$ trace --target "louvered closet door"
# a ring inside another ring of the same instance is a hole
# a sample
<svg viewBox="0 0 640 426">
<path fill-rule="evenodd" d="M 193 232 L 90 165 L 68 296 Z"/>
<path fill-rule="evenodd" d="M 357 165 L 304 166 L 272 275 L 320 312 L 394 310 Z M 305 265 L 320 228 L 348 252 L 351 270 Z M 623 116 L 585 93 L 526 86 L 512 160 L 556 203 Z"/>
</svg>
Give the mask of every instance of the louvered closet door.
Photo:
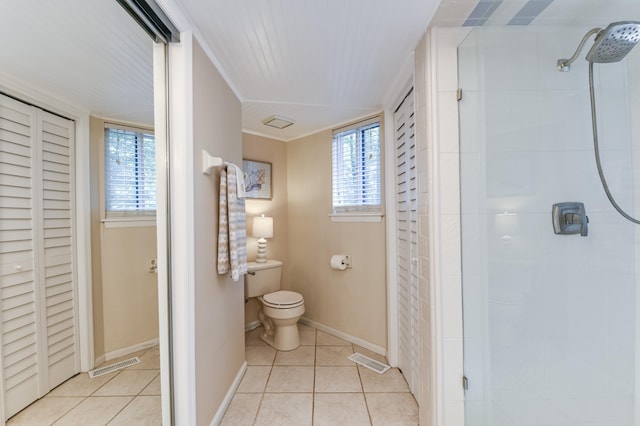
<svg viewBox="0 0 640 426">
<path fill-rule="evenodd" d="M 418 282 L 417 260 L 418 256 L 417 247 L 418 240 L 417 217 L 417 183 L 416 154 L 413 89 L 412 89 L 394 114 L 395 131 L 396 173 L 396 197 L 397 203 L 396 220 L 398 264 L 398 315 L 399 366 L 412 392 L 419 400 L 420 380 L 420 302 Z"/>
<path fill-rule="evenodd" d="M 1 315 L 0 342 L 2 393 L 4 400 L 4 415 L 6 419 L 45 394 L 52 388 L 78 372 L 78 355 L 73 258 L 73 200 L 72 193 L 73 171 L 73 122 L 58 117 L 4 96 L 0 95 L 0 307 Z"/>
<path fill-rule="evenodd" d="M 77 352 L 79 344 L 77 334 L 74 265 L 73 225 L 74 221 L 73 186 L 73 151 L 74 131 L 73 122 L 45 112 L 41 112 L 40 130 L 41 138 L 41 168 L 42 214 L 41 218 L 42 238 L 41 252 L 42 256 L 41 269 L 43 326 L 46 330 L 46 364 L 48 368 L 48 388 L 52 389 L 79 371 Z"/>
<path fill-rule="evenodd" d="M 34 109 L 21 103 L 2 96 L 0 101 L 0 279 L 2 378 L 6 417 L 10 416 L 39 397 L 38 354 L 38 327 L 35 261 L 34 232 L 34 208 L 33 204 L 34 182 L 32 175 L 33 162 L 33 141 L 37 139 Z"/>
</svg>

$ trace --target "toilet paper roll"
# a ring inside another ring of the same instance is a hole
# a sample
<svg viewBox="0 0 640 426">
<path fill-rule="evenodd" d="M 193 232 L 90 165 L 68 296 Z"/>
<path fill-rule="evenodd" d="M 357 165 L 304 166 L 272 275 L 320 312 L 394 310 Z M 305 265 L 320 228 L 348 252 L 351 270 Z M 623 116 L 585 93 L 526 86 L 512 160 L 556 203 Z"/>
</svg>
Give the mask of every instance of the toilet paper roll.
<svg viewBox="0 0 640 426">
<path fill-rule="evenodd" d="M 330 261 L 330 265 L 332 269 L 340 270 L 344 270 L 347 268 L 346 255 L 333 255 Z"/>
</svg>

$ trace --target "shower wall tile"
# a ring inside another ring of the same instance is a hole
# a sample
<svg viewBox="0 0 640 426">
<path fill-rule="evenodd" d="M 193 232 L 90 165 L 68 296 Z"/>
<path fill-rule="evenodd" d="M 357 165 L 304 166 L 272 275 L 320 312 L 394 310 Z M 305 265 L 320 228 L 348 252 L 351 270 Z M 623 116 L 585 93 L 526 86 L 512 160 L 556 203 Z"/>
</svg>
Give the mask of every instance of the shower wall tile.
<svg viewBox="0 0 640 426">
<path fill-rule="evenodd" d="M 443 357 L 446 361 L 443 372 L 443 377 L 445 389 L 444 390 L 448 400 L 453 401 L 464 401 L 464 393 L 461 385 L 462 375 L 459 366 L 463 365 L 463 339 L 444 339 Z"/>
<path fill-rule="evenodd" d="M 623 62 L 616 62 L 618 63 L 598 64 L 594 64 L 594 78 L 596 85 L 603 89 L 618 89 L 627 90 L 627 71 Z"/>
<path fill-rule="evenodd" d="M 443 334 L 444 338 L 458 338 L 462 339 L 463 333 L 462 312 L 459 310 L 445 310 L 443 313 Z M 445 301 L 450 301 L 453 303 L 458 300 L 462 300 L 462 289 L 460 285 L 449 285 L 444 287 L 442 296 Z"/>
<path fill-rule="evenodd" d="M 628 151 L 631 145 L 630 141 L 631 137 L 631 126 L 629 118 L 629 105 L 626 100 L 627 96 L 626 89 L 600 89 L 596 94 L 596 106 L 597 112 L 600 150 L 615 150 L 624 149 Z"/>
<path fill-rule="evenodd" d="M 460 275 L 460 256 L 461 251 L 460 240 L 460 220 L 459 215 L 441 215 L 441 246 L 439 249 L 441 253 L 443 263 L 441 266 L 441 274 L 445 276 Z M 446 300 L 444 305 L 449 307 L 452 303 L 448 305 Z M 459 303 L 459 299 L 450 301 Z"/>
<path fill-rule="evenodd" d="M 464 401 L 446 401 L 445 406 L 444 421 L 447 426 L 465 426 L 464 413 L 464 409 L 465 405 Z"/>
<path fill-rule="evenodd" d="M 441 210 L 443 214 L 460 214 L 460 199 L 459 195 L 460 175 L 459 155 L 451 153 L 440 153 L 441 180 L 443 187 L 447 189 L 441 192 Z"/>
<path fill-rule="evenodd" d="M 530 90 L 488 91 L 484 96 L 484 100 L 482 104 L 483 116 L 485 149 L 490 152 L 505 151 L 535 151 L 540 149 L 539 98 L 537 91 Z"/>
<path fill-rule="evenodd" d="M 463 87 L 463 98 L 459 101 L 457 106 L 461 116 L 469 117 L 469 120 L 460 121 L 459 125 L 456 123 L 456 130 L 459 126 L 459 151 L 467 153 L 474 152 L 478 152 L 480 146 L 484 146 L 484 127 L 485 127 L 483 113 L 476 114 L 476 111 L 485 111 L 480 107 L 481 103 L 481 94 L 476 91 L 470 91 Z M 454 111 L 453 117 L 458 118 L 458 111 Z"/>
<path fill-rule="evenodd" d="M 538 42 L 536 33 L 523 32 L 513 28 L 499 31 L 483 32 L 483 41 L 479 45 L 479 61 L 484 73 L 484 88 L 488 91 L 533 90 L 538 88 Z"/>
<path fill-rule="evenodd" d="M 570 72 L 561 72 L 557 70 L 557 63 L 558 59 L 566 59 L 572 56 L 583 36 L 591 28 L 585 28 L 584 30 L 580 29 L 573 31 L 560 31 L 556 30 L 542 31 L 538 34 L 539 44 L 539 63 L 540 89 L 544 91 L 549 90 L 588 90 L 588 81 L 587 76 L 588 70 L 587 63 L 581 56 L 572 64 Z"/>
<path fill-rule="evenodd" d="M 478 63 L 477 31 L 474 31 L 466 37 L 463 44 L 461 44 L 457 50 L 457 54 L 458 62 L 457 67 L 459 78 L 459 83 L 464 82 L 463 92 L 478 91 L 481 87 L 481 75 Z"/>
<path fill-rule="evenodd" d="M 459 153 L 459 136 L 457 114 L 458 108 L 458 104 L 456 91 L 445 91 L 440 94 L 438 102 L 438 110 L 442 117 L 442 121 L 440 122 L 438 127 L 439 131 L 439 148 L 440 152 L 449 153 Z"/>
<path fill-rule="evenodd" d="M 487 152 L 485 164 L 480 163 L 481 174 L 472 181 L 471 185 L 485 185 L 486 195 L 485 202 L 487 211 L 491 212 L 518 211 L 538 211 L 542 209 L 541 202 L 543 194 L 541 184 L 543 180 L 542 171 L 542 154 L 538 152 Z"/>
<path fill-rule="evenodd" d="M 461 214 L 477 214 L 485 212 L 485 189 L 479 185 L 470 185 L 466 184 L 460 186 L 461 200 L 465 200 L 460 206 L 460 210 Z M 460 176 L 461 182 L 472 182 L 478 178 L 482 166 L 480 154 L 475 152 L 471 153 L 460 153 Z"/>
<path fill-rule="evenodd" d="M 542 166 L 542 188 L 544 192 L 541 207 L 549 210 L 553 203 L 568 201 L 579 201 L 584 203 L 587 210 L 587 214 L 609 208 L 608 202 L 602 190 L 595 166 L 595 161 L 592 152 L 584 151 L 561 152 L 546 152 L 542 154 L 543 159 Z"/>
<path fill-rule="evenodd" d="M 546 151 L 560 151 L 593 150 L 591 123 L 591 119 L 588 93 L 583 90 L 555 90 L 540 93 L 540 134 L 541 150 Z"/>
</svg>

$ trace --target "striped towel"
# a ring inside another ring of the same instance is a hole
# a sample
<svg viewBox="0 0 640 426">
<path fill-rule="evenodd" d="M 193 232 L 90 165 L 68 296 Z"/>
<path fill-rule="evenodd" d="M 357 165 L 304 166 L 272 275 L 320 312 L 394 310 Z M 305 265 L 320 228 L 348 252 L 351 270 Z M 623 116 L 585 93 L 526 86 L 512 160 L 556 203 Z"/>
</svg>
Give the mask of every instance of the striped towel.
<svg viewBox="0 0 640 426">
<path fill-rule="evenodd" d="M 238 281 L 247 271 L 245 206 L 244 195 L 244 183 L 241 169 L 233 164 L 225 163 L 226 167 L 221 170 L 220 181 L 219 218 L 218 241 L 218 253 L 217 266 L 218 274 L 224 274 L 230 271 L 232 280 Z"/>
</svg>

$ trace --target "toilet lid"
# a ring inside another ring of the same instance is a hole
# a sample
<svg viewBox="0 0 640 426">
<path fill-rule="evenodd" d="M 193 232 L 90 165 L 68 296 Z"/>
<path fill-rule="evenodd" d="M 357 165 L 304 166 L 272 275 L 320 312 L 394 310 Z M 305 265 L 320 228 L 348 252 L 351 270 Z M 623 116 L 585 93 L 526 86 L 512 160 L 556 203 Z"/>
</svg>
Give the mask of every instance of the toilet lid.
<svg viewBox="0 0 640 426">
<path fill-rule="evenodd" d="M 299 304 L 304 301 L 302 295 L 296 292 L 282 290 L 271 293 L 263 295 L 263 301 L 272 306 L 277 307 L 288 307 Z"/>
</svg>

